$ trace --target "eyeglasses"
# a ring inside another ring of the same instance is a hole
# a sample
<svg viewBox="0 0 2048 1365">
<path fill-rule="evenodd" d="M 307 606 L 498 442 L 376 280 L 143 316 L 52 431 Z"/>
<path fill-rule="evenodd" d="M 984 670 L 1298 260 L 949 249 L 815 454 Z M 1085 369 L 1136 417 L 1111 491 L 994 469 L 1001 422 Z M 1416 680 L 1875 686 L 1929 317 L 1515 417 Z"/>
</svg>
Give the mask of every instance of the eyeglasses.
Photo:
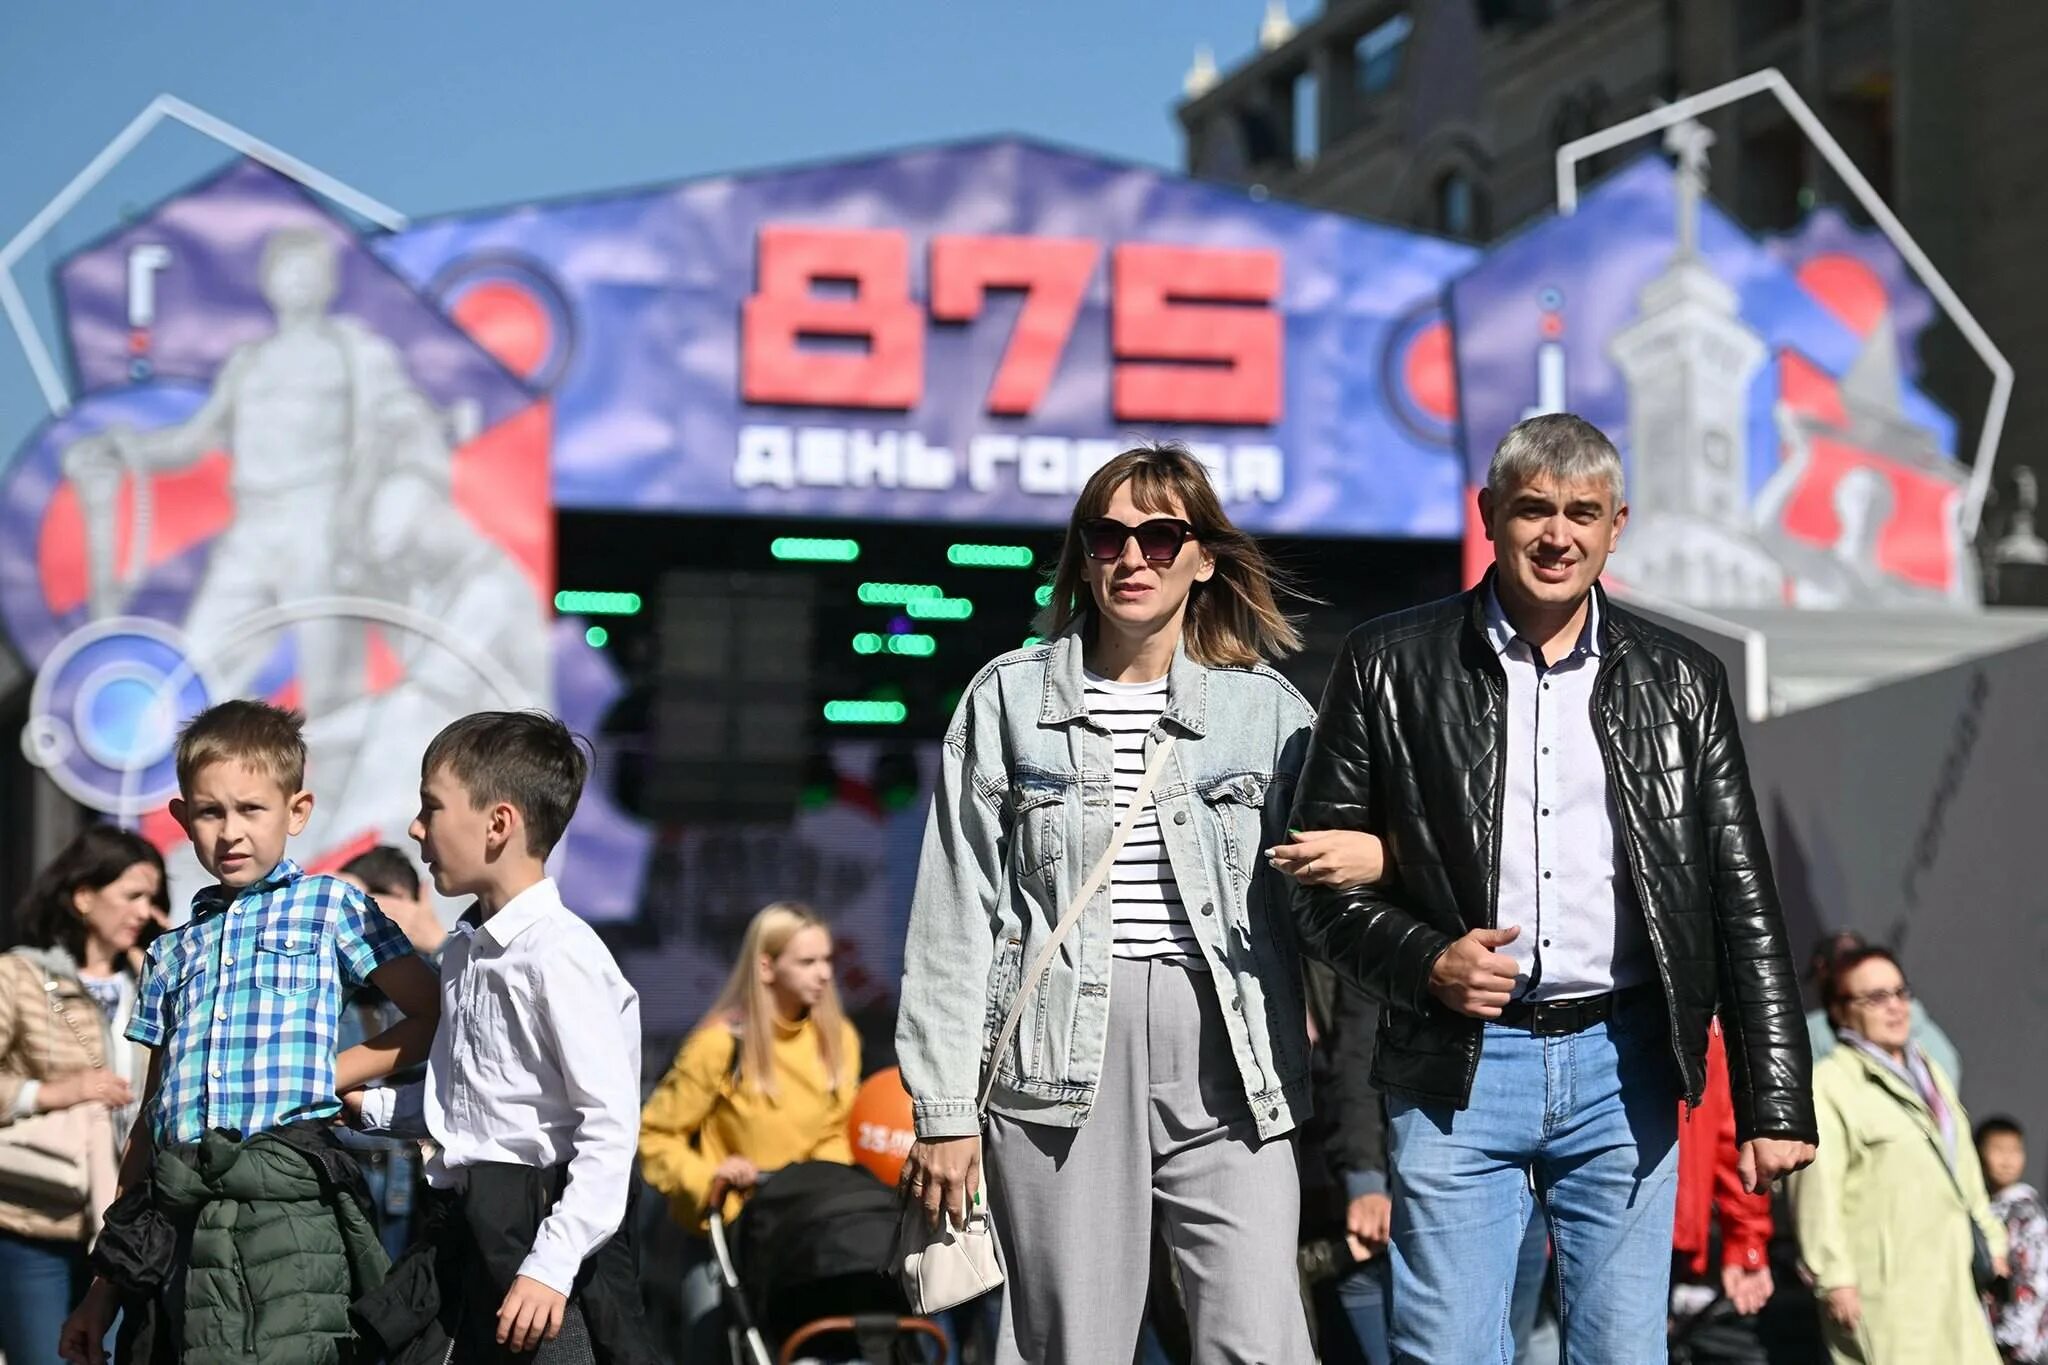
<svg viewBox="0 0 2048 1365">
<path fill-rule="evenodd" d="M 1867 1007 L 1879 1007 L 1894 1002 L 1905 1004 L 1913 999 L 1910 987 L 1903 985 L 1881 989 L 1850 996 L 1844 997 L 1844 1003 Z"/>
<path fill-rule="evenodd" d="M 1195 535 L 1194 526 L 1180 518 L 1154 518 L 1134 527 L 1113 518 L 1101 517 L 1083 522 L 1079 528 L 1088 558 L 1101 562 L 1114 562 L 1122 557 L 1125 546 L 1132 537 L 1136 538 L 1142 556 L 1149 564 L 1164 565 L 1173 563 L 1184 544 Z"/>
</svg>

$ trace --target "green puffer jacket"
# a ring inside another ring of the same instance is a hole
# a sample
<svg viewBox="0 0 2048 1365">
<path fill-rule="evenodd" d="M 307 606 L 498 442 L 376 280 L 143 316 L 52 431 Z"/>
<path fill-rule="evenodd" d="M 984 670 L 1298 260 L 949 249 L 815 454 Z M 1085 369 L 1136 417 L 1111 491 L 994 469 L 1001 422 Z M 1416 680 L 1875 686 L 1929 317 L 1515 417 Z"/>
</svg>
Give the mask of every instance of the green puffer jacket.
<svg viewBox="0 0 2048 1365">
<path fill-rule="evenodd" d="M 193 1229 L 185 1292 L 180 1359 L 188 1365 L 209 1365 L 228 1360 L 271 1365 L 340 1365 L 351 1358 L 352 1334 L 347 1313 L 352 1300 L 383 1283 L 389 1262 L 374 1228 L 357 1200 L 302 1150 L 270 1132 L 240 1142 L 214 1129 L 198 1145 L 160 1153 L 152 1170 L 157 1209 Z"/>
</svg>

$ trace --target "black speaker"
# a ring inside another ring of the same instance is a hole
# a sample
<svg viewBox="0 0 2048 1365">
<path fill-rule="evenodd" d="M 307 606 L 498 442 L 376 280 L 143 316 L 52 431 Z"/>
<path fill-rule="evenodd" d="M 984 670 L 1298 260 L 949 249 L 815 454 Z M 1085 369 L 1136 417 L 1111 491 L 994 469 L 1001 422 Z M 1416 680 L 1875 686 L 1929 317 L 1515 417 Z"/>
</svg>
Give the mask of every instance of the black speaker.
<svg viewBox="0 0 2048 1365">
<path fill-rule="evenodd" d="M 672 572 L 660 579 L 654 761 L 649 794 L 650 812 L 660 818 L 696 823 L 737 823 L 787 820 L 799 798 L 809 746 L 814 591 L 808 576 Z"/>
</svg>

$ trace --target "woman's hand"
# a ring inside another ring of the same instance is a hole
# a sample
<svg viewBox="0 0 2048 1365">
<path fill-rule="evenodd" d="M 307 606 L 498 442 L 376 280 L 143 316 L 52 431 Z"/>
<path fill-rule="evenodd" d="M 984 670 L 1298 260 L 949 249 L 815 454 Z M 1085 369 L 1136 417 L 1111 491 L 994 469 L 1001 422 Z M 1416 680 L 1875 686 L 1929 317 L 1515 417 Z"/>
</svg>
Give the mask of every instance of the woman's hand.
<svg viewBox="0 0 2048 1365">
<path fill-rule="evenodd" d="M 980 1141 L 977 1135 L 916 1141 L 906 1158 L 902 1175 L 902 1187 L 910 1200 L 923 1205 L 930 1228 L 939 1229 L 941 1209 L 949 1215 L 955 1228 L 966 1224 L 969 1203 L 980 1194 Z"/>
<path fill-rule="evenodd" d="M 127 1081 L 107 1070 L 94 1068 L 74 1070 L 46 1080 L 38 1087 L 35 1103 L 38 1112 L 53 1112 L 66 1109 L 82 1103 L 96 1101 L 112 1109 L 118 1109 L 130 1103 L 133 1097 L 132 1087 Z"/>
<path fill-rule="evenodd" d="M 751 1189 L 759 1182 L 758 1168 L 744 1156 L 732 1155 L 724 1159 L 716 1169 L 713 1178 L 714 1184 L 722 1183 L 728 1191 L 742 1191 Z"/>
<path fill-rule="evenodd" d="M 1303 884 L 1345 888 L 1379 881 L 1386 874 L 1386 860 L 1383 841 L 1375 835 L 1349 830 L 1292 831 L 1293 842 L 1281 844 L 1266 851 L 1270 865 Z"/>
<path fill-rule="evenodd" d="M 1855 1286 L 1840 1286 L 1827 1291 L 1825 1298 L 1825 1308 L 1830 1319 L 1844 1331 L 1853 1334 L 1858 1329 L 1861 1319 L 1860 1293 Z"/>
</svg>

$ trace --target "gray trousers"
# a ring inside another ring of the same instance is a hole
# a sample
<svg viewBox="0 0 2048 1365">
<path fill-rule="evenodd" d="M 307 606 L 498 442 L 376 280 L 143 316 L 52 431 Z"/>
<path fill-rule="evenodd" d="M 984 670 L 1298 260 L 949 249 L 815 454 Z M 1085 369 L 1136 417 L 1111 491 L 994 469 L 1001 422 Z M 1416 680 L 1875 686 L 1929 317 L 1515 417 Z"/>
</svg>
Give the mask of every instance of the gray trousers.
<svg viewBox="0 0 2048 1365">
<path fill-rule="evenodd" d="M 1300 1195 L 1292 1138 L 1259 1141 L 1208 974 L 1177 964 L 1116 960 L 1112 969 L 1110 1015 L 1101 1082 L 1091 1114 L 1078 1130 L 990 1117 L 986 1145 L 991 1197 L 1007 1278 L 997 1359 L 1007 1365 L 1125 1365 L 1133 1359 L 1145 1304 L 1154 1220 L 1177 1264 L 1197 1365 L 1308 1365 L 1312 1358 L 1296 1269 Z"/>
</svg>

